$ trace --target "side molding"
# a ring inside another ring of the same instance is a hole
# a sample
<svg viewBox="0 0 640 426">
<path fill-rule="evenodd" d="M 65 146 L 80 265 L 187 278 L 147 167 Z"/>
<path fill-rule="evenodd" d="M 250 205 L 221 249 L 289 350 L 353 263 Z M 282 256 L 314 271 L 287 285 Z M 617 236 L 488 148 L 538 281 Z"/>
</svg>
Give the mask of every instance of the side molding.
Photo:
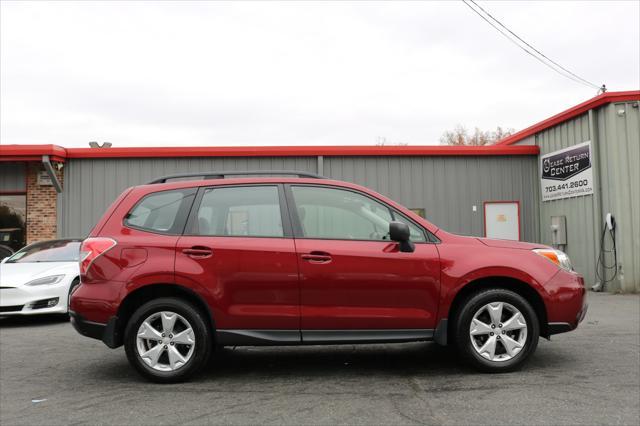
<svg viewBox="0 0 640 426">
<path fill-rule="evenodd" d="M 430 329 L 392 329 L 388 330 L 267 330 L 216 330 L 216 342 L 223 346 L 256 346 L 316 344 L 356 344 L 379 343 L 394 343 L 424 341 L 433 340 L 434 330 Z"/>
<path fill-rule="evenodd" d="M 432 329 L 394 329 L 386 330 L 302 330 L 302 344 L 354 344 L 377 343 L 393 343 L 423 341 L 433 340 L 434 332 Z"/>
<path fill-rule="evenodd" d="M 216 330 L 216 343 L 225 346 L 258 346 L 281 345 L 295 345 L 301 343 L 301 336 L 299 330 Z"/>
</svg>

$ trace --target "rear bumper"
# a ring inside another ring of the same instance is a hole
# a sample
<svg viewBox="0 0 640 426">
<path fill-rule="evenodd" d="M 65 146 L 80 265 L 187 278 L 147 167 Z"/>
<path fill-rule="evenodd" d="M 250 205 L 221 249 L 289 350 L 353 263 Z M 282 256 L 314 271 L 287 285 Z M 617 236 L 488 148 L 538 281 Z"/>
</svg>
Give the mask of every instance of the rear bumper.
<svg viewBox="0 0 640 426">
<path fill-rule="evenodd" d="M 85 319 L 80 315 L 72 311 L 69 311 L 70 321 L 72 325 L 78 333 L 84 336 L 100 340 L 107 346 L 111 348 L 115 348 L 122 345 L 121 339 L 117 330 L 117 324 L 118 318 L 115 316 L 110 318 L 108 322 L 105 324 L 89 321 Z"/>
</svg>

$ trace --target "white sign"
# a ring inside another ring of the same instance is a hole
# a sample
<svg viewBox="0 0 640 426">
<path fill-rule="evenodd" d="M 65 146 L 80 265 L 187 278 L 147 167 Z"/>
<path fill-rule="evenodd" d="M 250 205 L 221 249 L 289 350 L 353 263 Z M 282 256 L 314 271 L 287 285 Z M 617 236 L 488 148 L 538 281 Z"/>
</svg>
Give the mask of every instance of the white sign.
<svg viewBox="0 0 640 426">
<path fill-rule="evenodd" d="M 540 169 L 542 197 L 543 201 L 547 201 L 566 198 L 593 194 L 592 157 L 591 142 L 587 141 L 567 148 L 540 156 Z"/>
</svg>

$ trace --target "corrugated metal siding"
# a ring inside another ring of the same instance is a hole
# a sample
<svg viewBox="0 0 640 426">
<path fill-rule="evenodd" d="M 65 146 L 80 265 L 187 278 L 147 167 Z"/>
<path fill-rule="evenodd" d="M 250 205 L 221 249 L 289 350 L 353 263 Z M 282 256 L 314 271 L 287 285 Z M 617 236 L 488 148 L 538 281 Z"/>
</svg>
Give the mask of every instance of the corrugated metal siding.
<svg viewBox="0 0 640 426">
<path fill-rule="evenodd" d="M 0 162 L 0 192 L 11 192 L 26 191 L 26 167 L 25 163 Z"/>
<path fill-rule="evenodd" d="M 521 145 L 536 145 L 536 140 L 535 135 L 531 135 L 511 145 L 514 145 L 512 146 Z"/>
<path fill-rule="evenodd" d="M 510 157 L 325 157 L 323 174 L 329 177 L 354 182 L 371 188 L 411 208 L 424 208 L 428 219 L 444 229 L 456 233 L 480 236 L 484 235 L 483 201 L 498 200 L 516 200 L 521 202 L 522 239 L 534 242 L 539 233 L 538 212 L 539 189 L 536 179 L 537 157 L 514 156 Z M 110 203 L 127 187 L 146 182 L 161 175 L 204 170 L 245 170 L 290 169 L 317 172 L 317 157 L 244 158 L 162 159 L 74 159 L 65 165 L 65 190 L 59 199 L 58 221 L 61 236 L 83 236 L 88 232 Z M 471 211 L 474 204 L 478 211 Z"/>
<path fill-rule="evenodd" d="M 551 216 L 566 216 L 567 226 L 567 242 L 566 251 L 571 259 L 575 269 L 584 275 L 588 284 L 593 284 L 595 280 L 595 262 L 597 255 L 595 241 L 599 226 L 596 220 L 596 204 L 594 195 L 592 195 L 543 202 L 540 200 L 540 242 L 550 245 L 552 244 L 552 237 L 550 226 Z M 541 155 L 587 141 L 591 139 L 588 114 L 584 114 L 576 118 L 539 133 L 536 138 L 541 150 Z M 540 186 L 540 166 L 538 166 L 537 177 L 537 185 Z M 593 140 L 591 145 L 593 149 L 597 141 Z M 596 168 L 594 174 L 598 173 Z"/>
<path fill-rule="evenodd" d="M 157 177 L 170 174 L 216 170 L 266 170 L 271 169 L 286 170 L 316 171 L 316 157 L 263 157 L 257 158 L 230 157 L 226 158 L 189 158 L 75 159 L 66 164 L 64 170 L 65 189 L 58 197 L 58 221 L 59 237 L 82 237 L 88 233 L 106 209 L 123 190 L 129 187 L 145 183 Z"/>
<path fill-rule="evenodd" d="M 599 281 L 596 274 L 597 261 L 600 250 L 600 240 L 605 214 L 610 212 L 615 216 L 618 227 L 616 234 L 619 264 L 622 268 L 615 280 L 607 285 L 608 291 L 640 292 L 640 167 L 640 112 L 636 101 L 607 105 L 592 111 L 593 119 L 590 127 L 588 113 L 537 134 L 536 141 L 543 154 L 591 140 L 594 171 L 594 195 L 544 202 L 540 201 L 540 241 L 551 245 L 550 216 L 563 215 L 567 218 L 568 243 L 566 249 L 577 271 L 584 275 L 588 287 Z M 605 264 L 613 265 L 613 255 L 605 255 Z M 607 271 L 606 276 L 611 277 L 614 271 Z M 606 248 L 610 248 L 610 241 L 606 240 Z M 538 165 L 538 180 L 540 175 L 540 169 Z"/>
<path fill-rule="evenodd" d="M 324 174 L 332 178 L 354 182 L 373 189 L 410 208 L 424 208 L 426 218 L 438 226 L 448 231 L 461 234 L 480 236 L 484 235 L 483 201 L 515 200 L 521 202 L 521 232 L 523 240 L 534 241 L 538 235 L 537 211 L 539 190 L 533 178 L 536 174 L 537 161 L 535 157 L 514 156 L 510 157 L 329 157 L 324 160 Z M 475 204 L 476 211 L 471 210 Z"/>
<path fill-rule="evenodd" d="M 600 143 L 600 161 L 602 196 L 602 215 L 611 212 L 616 219 L 617 227 L 616 235 L 619 267 L 618 276 L 610 290 L 621 290 L 627 292 L 640 291 L 640 136 L 640 109 L 637 102 L 609 104 L 598 111 L 597 124 L 597 132 Z M 613 265 L 613 257 L 609 255 L 606 261 L 608 265 Z M 612 271 L 608 271 L 608 275 L 612 276 Z"/>
</svg>

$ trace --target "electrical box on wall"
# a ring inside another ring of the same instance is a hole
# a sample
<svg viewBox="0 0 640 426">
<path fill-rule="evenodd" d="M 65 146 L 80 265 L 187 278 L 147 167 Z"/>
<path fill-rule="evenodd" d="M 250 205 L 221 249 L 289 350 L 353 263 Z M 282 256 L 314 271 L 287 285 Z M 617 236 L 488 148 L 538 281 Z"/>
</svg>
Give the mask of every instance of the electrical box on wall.
<svg viewBox="0 0 640 426">
<path fill-rule="evenodd" d="M 567 242 L 566 216 L 551 216 L 551 225 L 550 225 L 552 236 L 552 245 L 555 247 L 562 246 L 566 246 Z"/>
<path fill-rule="evenodd" d="M 37 182 L 39 186 L 51 186 L 53 185 L 52 180 L 49 174 L 44 170 L 42 170 L 38 172 L 37 177 Z"/>
</svg>

